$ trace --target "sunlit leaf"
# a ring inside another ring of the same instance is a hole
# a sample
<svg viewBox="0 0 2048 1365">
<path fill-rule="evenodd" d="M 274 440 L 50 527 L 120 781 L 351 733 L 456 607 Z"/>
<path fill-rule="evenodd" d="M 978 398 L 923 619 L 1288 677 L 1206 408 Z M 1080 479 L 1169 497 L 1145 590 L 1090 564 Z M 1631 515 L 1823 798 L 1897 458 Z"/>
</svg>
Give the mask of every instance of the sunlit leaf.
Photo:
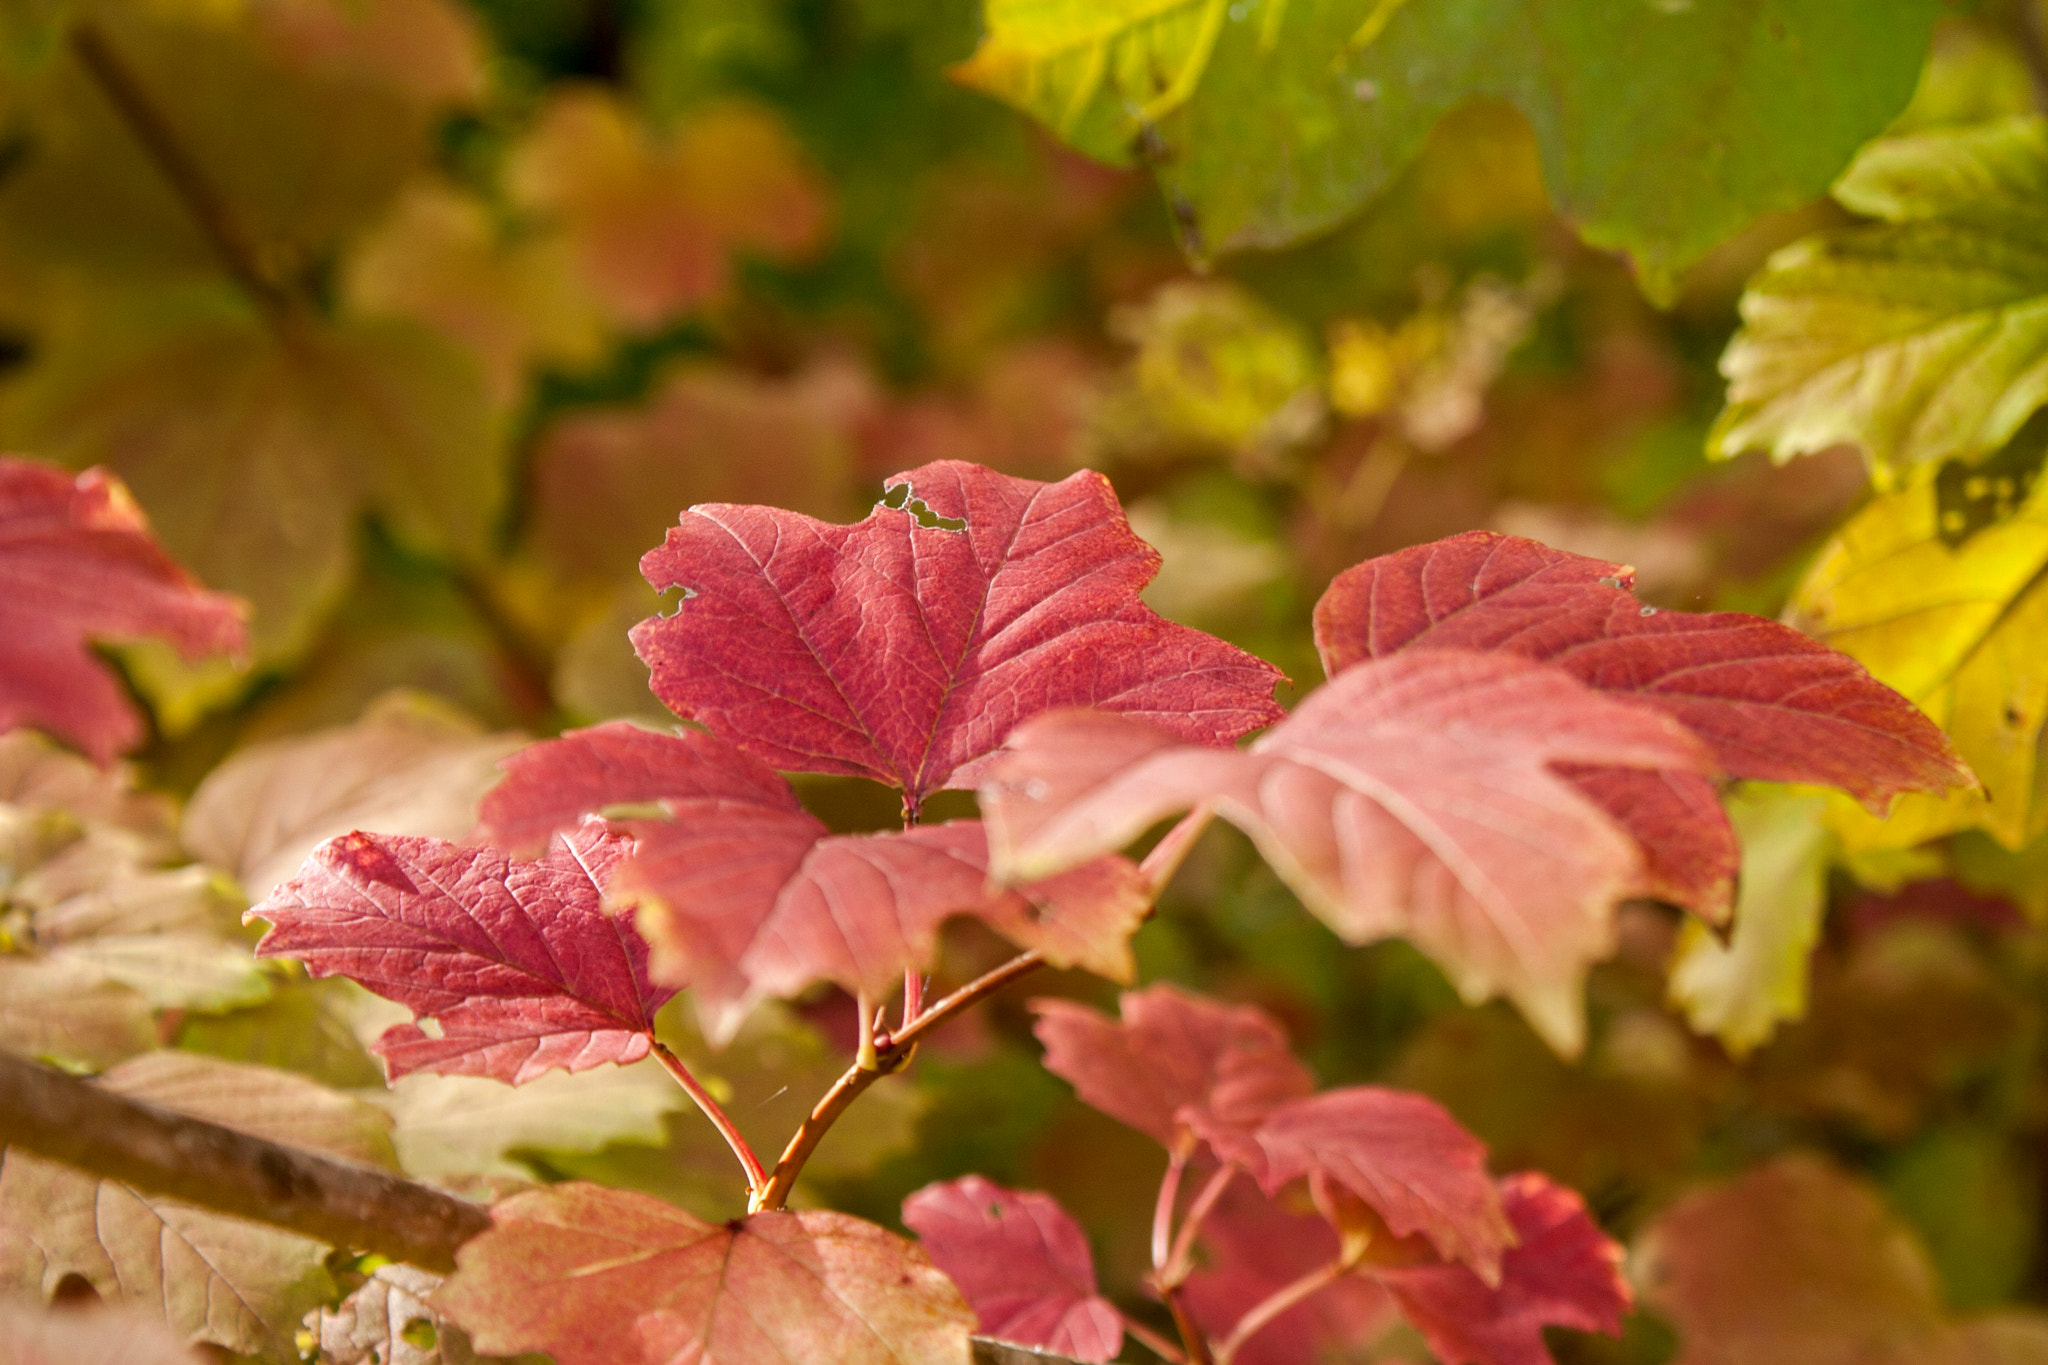
<svg viewBox="0 0 2048 1365">
<path fill-rule="evenodd" d="M 643 622 L 632 635 L 667 706 L 769 762 L 791 769 L 868 776 L 903 788 L 912 809 L 933 790 L 972 786 L 1011 726 L 1041 710 L 1082 705 L 1145 718 L 1192 742 L 1224 744 L 1279 716 L 1270 698 L 1279 670 L 1220 640 L 1158 618 L 1136 595 L 1157 570 L 1158 555 L 1132 535 L 1106 479 L 1088 471 L 1050 485 L 947 460 L 890 479 L 938 523 L 927 525 L 916 509 L 879 504 L 862 523 L 842 527 L 766 507 L 693 507 L 641 564 L 655 588 L 686 587 L 692 594 L 674 613 Z"/>
<path fill-rule="evenodd" d="M 556 840 L 539 861 L 514 861 L 498 850 L 407 836 L 344 835 L 321 844 L 298 873 L 248 913 L 272 924 L 257 953 L 301 958 L 317 976 L 344 975 L 414 1011 L 414 1021 L 389 1028 L 376 1045 L 394 1079 L 417 1070 L 488 1076 L 519 1085 L 558 1066 L 571 1071 L 643 1058 L 651 1049 L 654 1011 L 674 992 L 647 977 L 647 947 L 625 915 L 607 916 L 601 894 L 629 843 L 595 822 Z"/>
<path fill-rule="evenodd" d="M 831 1360 L 847 1365 L 967 1365 L 972 1314 L 958 1293 L 914 1246 L 870 1224 L 833 1212 L 763 1213 L 728 1224 L 707 1224 L 680 1209 L 641 1195 L 573 1183 L 514 1197 L 493 1208 L 494 1227 L 462 1248 L 458 1270 L 435 1300 L 486 1352 L 549 1351 L 560 1365 L 617 1365 L 701 1359 L 727 1365 L 779 1365 L 792 1360 Z"/>
<path fill-rule="evenodd" d="M 1611 948 L 1613 905 L 1641 884 L 1643 860 L 1635 841 L 1551 770 L 1558 762 L 1700 771 L 1710 761 L 1698 742 L 1667 716 L 1587 689 L 1558 668 L 1507 655 L 1453 650 L 1414 650 L 1354 666 L 1314 694 L 1246 752 L 1180 746 L 1171 735 L 1129 718 L 1064 712 L 1020 726 L 981 794 L 997 876 L 1035 877 L 1123 845 L 1165 814 L 1204 804 L 1245 830 L 1311 909 L 1351 942 L 1408 936 L 1443 967 L 1467 998 L 1509 995 L 1554 1046 L 1575 1053 L 1584 1035 L 1579 983 L 1587 966 Z"/>
<path fill-rule="evenodd" d="M 366 1093 L 364 1099 L 391 1114 L 398 1161 L 410 1174 L 431 1180 L 473 1175 L 530 1178 L 531 1169 L 510 1156 L 517 1150 L 591 1152 L 612 1143 L 660 1144 L 664 1139 L 663 1117 L 689 1102 L 678 1086 L 652 1062 L 625 1067 L 603 1066 L 577 1073 L 551 1072 L 513 1088 L 492 1078 L 455 1075 L 418 1075 L 401 1078 L 386 1091 Z"/>
<path fill-rule="evenodd" d="M 0 1365 L 196 1365 L 197 1358 L 160 1320 L 142 1309 L 40 1309 L 20 1303 L 0 1303 Z"/>
</svg>

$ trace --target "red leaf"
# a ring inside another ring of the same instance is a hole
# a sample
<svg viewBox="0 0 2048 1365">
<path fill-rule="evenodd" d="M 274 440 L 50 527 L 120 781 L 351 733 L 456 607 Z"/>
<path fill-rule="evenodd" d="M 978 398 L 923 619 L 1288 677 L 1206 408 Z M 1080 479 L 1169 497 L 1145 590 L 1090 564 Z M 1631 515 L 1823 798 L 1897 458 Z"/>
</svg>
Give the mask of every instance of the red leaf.
<svg viewBox="0 0 2048 1365">
<path fill-rule="evenodd" d="M 971 785 L 1013 725 L 1048 708 L 1083 706 L 1148 718 L 1190 743 L 1225 744 L 1280 717 L 1270 695 L 1279 671 L 1233 646 L 1155 615 L 1137 596 L 1158 570 L 1159 556 L 1131 533 L 1107 480 L 1085 470 L 1055 484 L 1013 478 L 958 461 L 940 461 L 890 479 L 950 526 L 922 524 L 916 512 L 879 504 L 863 522 L 843 527 L 772 507 L 717 505 L 691 507 L 640 567 L 656 590 L 684 586 L 691 594 L 672 615 L 644 620 L 631 634 L 663 703 L 778 768 L 866 776 L 901 787 L 912 807 L 934 790 Z"/>
<path fill-rule="evenodd" d="M 1780 623 L 1740 613 L 1694 613 L 1644 608 L 1629 590 L 1633 575 L 1628 567 L 1560 551 L 1520 538 L 1477 530 L 1367 561 L 1338 575 L 1315 609 L 1316 641 L 1331 675 L 1362 661 L 1417 647 L 1505 651 L 1558 664 L 1591 687 L 1637 699 L 1680 720 L 1710 746 L 1727 776 L 1838 786 L 1879 809 L 1896 794 L 1974 784 L 1974 780 L 1941 731 L 1906 698 L 1872 678 L 1858 662 Z"/>
<path fill-rule="evenodd" d="M 707 1224 L 673 1205 L 639 1194 L 574 1183 L 518 1195 L 493 1207 L 493 1227 L 460 1249 L 457 1270 L 434 1300 L 488 1354 L 548 1351 L 560 1365 L 779 1365 L 812 1361 L 846 1365 L 967 1365 L 974 1316 L 957 1291 L 915 1246 L 863 1221 L 834 1212 L 764 1213 L 722 1224 Z"/>
<path fill-rule="evenodd" d="M 1036 878 L 1123 845 L 1164 815 L 1204 803 L 1246 830 L 1310 908 L 1352 943 L 1404 934 L 1440 962 L 1468 999 L 1508 993 L 1561 1051 L 1575 1050 L 1583 1029 L 1578 987 L 1586 966 L 1609 950 L 1614 904 L 1645 885 L 1644 860 L 1633 839 L 1551 769 L 1558 762 L 1698 771 L 1709 758 L 1682 726 L 1648 709 L 1598 695 L 1554 667 L 1508 656 L 1432 649 L 1356 666 L 1308 698 L 1294 714 L 1243 752 L 1188 747 L 1136 721 L 1097 715 L 1050 715 L 1020 727 L 981 794 L 998 876 Z"/>
<path fill-rule="evenodd" d="M 1409 1322 L 1422 1332 L 1440 1365 L 1555 1365 L 1542 1337 L 1542 1328 L 1554 1325 L 1617 1336 L 1633 1300 L 1621 1270 L 1622 1248 L 1599 1231 L 1578 1195 L 1536 1173 L 1521 1173 L 1502 1180 L 1499 1193 L 1519 1242 L 1502 1257 L 1499 1285 L 1490 1287 L 1462 1265 L 1398 1267 L 1376 1271 Z"/>
<path fill-rule="evenodd" d="M 765 765 L 710 734 L 660 735 L 616 721 L 530 747 L 507 761 L 508 778 L 483 803 L 484 828 L 491 836 L 526 843 L 588 811 L 661 800 L 670 818 L 629 821 L 639 845 L 612 882 L 613 894 L 642 902 L 641 927 L 654 945 L 657 977 L 688 982 L 712 1032 L 724 1035 L 759 997 L 795 994 L 818 980 L 832 980 L 853 991 L 884 994 L 906 969 L 931 965 L 940 924 L 956 913 L 973 915 L 1059 966 L 1079 966 L 1122 980 L 1132 973 L 1127 944 L 1150 902 L 1150 888 L 1132 863 L 1104 858 L 1014 891 L 989 889 L 985 835 L 979 822 L 963 821 L 890 833 L 835 836 L 803 809 L 786 783 Z"/>
<path fill-rule="evenodd" d="M 1697 772 L 1558 764 L 1553 768 L 1635 839 L 1646 864 L 1640 894 L 1694 910 L 1711 923 L 1724 924 L 1732 913 L 1735 881 L 1740 869 L 1740 847 L 1721 803 L 1718 784 Z"/>
<path fill-rule="evenodd" d="M 1255 1007 L 1226 1005 L 1162 984 L 1121 996 L 1121 1023 L 1076 1003 L 1053 999 L 1034 1000 L 1035 1032 L 1045 1048 L 1045 1066 L 1072 1084 L 1083 1101 L 1172 1148 L 1191 1124 L 1201 1133 L 1253 1128 L 1277 1105 L 1313 1092 L 1313 1079 L 1291 1053 L 1286 1035 L 1275 1021 Z"/>
<path fill-rule="evenodd" d="M 1445 1259 L 1468 1264 L 1489 1283 L 1498 1280 L 1502 1252 L 1514 1239 L 1493 1184 L 1485 1172 L 1485 1148 L 1438 1104 L 1422 1095 L 1373 1087 L 1347 1087 L 1288 1102 L 1274 1110 L 1252 1133 L 1203 1131 L 1221 1157 L 1246 1167 L 1270 1196 L 1292 1181 L 1313 1174 L 1335 1181 L 1372 1207 L 1397 1237 L 1421 1234 Z"/>
<path fill-rule="evenodd" d="M 648 980 L 648 949 L 627 915 L 606 915 L 601 890 L 631 842 L 593 822 L 557 839 L 538 862 L 516 861 L 494 848 L 460 846 L 436 839 L 351 833 L 320 844 L 296 876 L 247 913 L 271 923 L 257 954 L 301 958 L 314 976 L 343 975 L 439 1024 L 432 1034 L 415 1022 L 388 1029 L 376 1046 L 394 1079 L 414 1071 L 485 1075 L 519 1085 L 559 1066 L 574 1072 L 604 1063 L 636 1061 L 650 1051 L 654 1013 L 675 992 Z"/>
<path fill-rule="evenodd" d="M 1183 1291 L 1194 1319 L 1216 1340 L 1227 1338 L 1245 1312 L 1300 1277 L 1334 1262 L 1342 1250 L 1338 1234 L 1320 1217 L 1289 1212 L 1258 1193 L 1247 1181 L 1234 1183 L 1203 1223 L 1201 1234 L 1206 1264 L 1190 1276 Z M 1283 1313 L 1246 1340 L 1233 1358 L 1233 1365 L 1293 1365 L 1341 1354 L 1341 1348 L 1370 1342 L 1391 1323 L 1395 1313 L 1387 1292 L 1375 1281 L 1359 1273 L 1346 1276 Z"/>
<path fill-rule="evenodd" d="M 931 1184 L 911 1195 L 903 1205 L 903 1222 L 917 1233 L 928 1255 L 966 1296 L 978 1315 L 980 1334 L 1090 1362 L 1108 1362 L 1120 1352 L 1123 1338 L 1122 1316 L 1098 1291 L 1093 1259 L 1082 1230 L 1056 1200 L 1043 1193 L 1010 1191 L 972 1174 L 958 1181 Z"/>
<path fill-rule="evenodd" d="M 27 724 L 47 729 L 104 764 L 141 738 L 141 724 L 122 687 L 86 647 L 91 640 L 162 639 L 189 658 L 244 649 L 247 640 L 240 600 L 203 590 L 158 546 L 142 513 L 119 480 L 99 469 L 76 476 L 25 460 L 0 458 L 0 732 Z"/>
</svg>

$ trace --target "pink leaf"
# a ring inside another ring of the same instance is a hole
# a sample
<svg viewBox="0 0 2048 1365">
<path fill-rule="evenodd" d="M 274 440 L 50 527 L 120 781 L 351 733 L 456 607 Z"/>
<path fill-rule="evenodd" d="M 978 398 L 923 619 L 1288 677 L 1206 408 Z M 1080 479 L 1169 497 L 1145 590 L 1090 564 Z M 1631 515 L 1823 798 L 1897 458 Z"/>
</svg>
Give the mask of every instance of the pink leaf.
<svg viewBox="0 0 2048 1365">
<path fill-rule="evenodd" d="M 1224 1005 L 1163 984 L 1122 995 L 1120 1023 L 1072 1002 L 1050 999 L 1034 1000 L 1035 1032 L 1045 1047 L 1045 1066 L 1071 1083 L 1084 1101 L 1171 1148 L 1192 1123 L 1203 1133 L 1255 1127 L 1275 1106 L 1313 1092 L 1313 1078 L 1292 1055 L 1285 1034 L 1274 1020 L 1255 1007 Z"/>
<path fill-rule="evenodd" d="M 89 641 L 161 638 L 189 658 L 242 650 L 247 640 L 240 600 L 201 589 L 157 544 L 142 513 L 118 479 L 97 469 L 75 477 L 26 460 L 0 458 L 0 732 L 26 724 L 48 729 L 104 764 L 141 738 L 141 724 L 121 686 L 87 648 Z"/>
<path fill-rule="evenodd" d="M 1838 786 L 1880 810 L 1895 794 L 1973 784 L 1974 780 L 1941 731 L 1907 699 L 1876 680 L 1857 662 L 1780 623 L 1740 613 L 1692 613 L 1643 607 L 1628 590 L 1634 574 L 1628 567 L 1559 551 L 1519 537 L 1476 531 L 1366 561 L 1337 576 L 1315 610 L 1316 641 L 1331 674 L 1405 649 L 1445 647 L 1509 652 L 1554 663 L 1595 689 L 1632 697 L 1681 721 L 1709 745 L 1727 776 Z"/>
<path fill-rule="evenodd" d="M 1621 1271 L 1622 1249 L 1599 1230 L 1578 1195 L 1535 1173 L 1520 1173 L 1500 1182 L 1501 1198 L 1519 1242 L 1502 1257 L 1500 1282 L 1491 1288 L 1463 1265 L 1417 1266 L 1376 1270 L 1405 1316 L 1422 1333 L 1441 1365 L 1555 1365 L 1543 1341 L 1542 1328 L 1553 1325 L 1620 1336 L 1621 1320 L 1631 1307 L 1631 1294 Z"/>
<path fill-rule="evenodd" d="M 1117 1309 L 1098 1294 L 1094 1263 L 1084 1233 L 1055 1199 L 1042 1193 L 1009 1191 L 975 1175 L 927 1186 L 906 1199 L 902 1215 L 936 1265 L 958 1286 L 978 1315 L 980 1334 L 1094 1363 L 1112 1360 L 1122 1348 L 1123 1324 Z"/>
<path fill-rule="evenodd" d="M 931 965 L 941 924 L 953 914 L 971 914 L 1059 966 L 1079 966 L 1122 980 L 1132 973 L 1127 943 L 1150 903 L 1150 890 L 1135 866 L 1120 858 L 1099 859 L 1013 891 L 989 888 L 985 835 L 979 822 L 961 821 L 891 833 L 835 836 L 803 809 L 786 783 L 764 764 L 710 734 L 660 735 L 615 722 L 533 746 L 505 762 L 509 777 L 483 803 L 484 830 L 494 837 L 530 841 L 590 810 L 661 800 L 669 818 L 627 821 L 638 843 L 612 883 L 613 895 L 641 903 L 641 927 L 655 946 L 654 972 L 661 979 L 687 982 L 712 1032 L 725 1035 L 754 1000 L 797 993 L 820 979 L 880 995 L 907 970 Z"/>
<path fill-rule="evenodd" d="M 1594 693 L 1555 667 L 1509 656 L 1431 649 L 1360 664 L 1310 696 L 1294 714 L 1243 752 L 1191 747 L 1130 719 L 1065 713 L 1020 726 L 981 795 L 998 876 L 1014 880 L 1042 876 L 1122 846 L 1166 814 L 1204 804 L 1247 831 L 1310 908 L 1352 943 L 1403 934 L 1442 965 L 1468 999 L 1507 993 L 1560 1050 L 1575 1051 L 1582 1033 L 1579 980 L 1611 944 L 1613 905 L 1643 887 L 1646 865 L 1636 842 L 1552 768 L 1561 762 L 1697 772 L 1711 760 L 1684 728 L 1656 712 Z"/>
<path fill-rule="evenodd" d="M 1485 1172 L 1485 1147 L 1436 1103 L 1420 1095 L 1374 1087 L 1348 1087 L 1289 1102 L 1277 1108 L 1251 1133 L 1204 1131 L 1221 1158 L 1243 1164 L 1270 1195 L 1294 1180 L 1313 1174 L 1334 1181 L 1371 1206 L 1397 1237 L 1421 1234 L 1445 1259 L 1467 1264 L 1489 1283 L 1498 1279 L 1502 1252 L 1514 1239 L 1493 1184 Z"/>
<path fill-rule="evenodd" d="M 651 1196 L 574 1183 L 520 1194 L 493 1207 L 493 1227 L 458 1251 L 458 1271 L 435 1296 L 435 1305 L 470 1334 L 478 1351 L 495 1354 L 547 1351 L 559 1365 L 782 1365 L 812 1361 L 846 1365 L 968 1365 L 973 1315 L 956 1290 L 917 1247 L 869 1223 L 835 1212 L 763 1213 L 725 1223 L 708 1223 Z"/>
<path fill-rule="evenodd" d="M 1193 1317 L 1215 1340 L 1225 1339 L 1247 1311 L 1295 1280 L 1335 1261 L 1341 1252 L 1340 1236 L 1321 1217 L 1290 1212 L 1263 1196 L 1247 1181 L 1233 1184 L 1201 1227 L 1206 1264 L 1189 1277 L 1184 1292 Z M 1359 1273 L 1344 1277 L 1278 1316 L 1242 1343 L 1232 1365 L 1300 1365 L 1370 1342 L 1392 1323 L 1395 1311 L 1387 1292 L 1375 1281 Z"/>
<path fill-rule="evenodd" d="M 436 839 L 352 833 L 323 842 L 294 876 L 248 913 L 273 925 L 257 949 L 259 955 L 301 958 L 315 976 L 343 975 L 439 1024 L 431 1033 L 418 1022 L 395 1026 L 376 1045 L 394 1078 L 416 1071 L 485 1075 L 519 1085 L 559 1066 L 571 1071 L 644 1057 L 650 1049 L 655 1011 L 675 992 L 648 979 L 648 949 L 628 915 L 607 915 L 601 891 L 631 843 L 594 822 L 557 838 L 540 861 L 520 862 L 493 848 L 460 846 Z"/>
<path fill-rule="evenodd" d="M 865 776 L 899 786 L 913 808 L 934 790 L 971 785 L 1014 724 L 1050 708 L 1084 706 L 1150 719 L 1190 743 L 1225 744 L 1280 717 L 1270 694 L 1280 672 L 1234 646 L 1158 617 L 1137 596 L 1158 570 L 1158 555 L 1132 534 L 1106 479 L 1085 471 L 1054 484 L 1014 478 L 958 461 L 940 461 L 890 479 L 942 521 L 924 525 L 914 510 L 878 505 L 865 521 L 844 527 L 775 508 L 723 505 L 694 506 L 640 566 L 654 588 L 690 590 L 674 614 L 643 621 L 631 634 L 663 703 L 778 768 Z"/>
</svg>

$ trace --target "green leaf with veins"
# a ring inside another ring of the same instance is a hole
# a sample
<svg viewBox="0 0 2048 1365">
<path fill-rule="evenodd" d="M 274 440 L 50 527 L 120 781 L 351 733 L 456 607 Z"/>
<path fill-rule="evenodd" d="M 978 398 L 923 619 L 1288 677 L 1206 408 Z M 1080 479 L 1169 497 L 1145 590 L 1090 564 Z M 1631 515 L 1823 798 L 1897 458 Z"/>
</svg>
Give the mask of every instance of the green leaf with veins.
<svg viewBox="0 0 2048 1365">
<path fill-rule="evenodd" d="M 1753 280 L 1741 303 L 1744 325 L 1721 360 L 1730 397 L 1710 440 L 1718 455 L 1763 449 L 1780 461 L 1843 443 L 1860 446 L 1882 485 L 1945 459 L 1976 459 L 2004 444 L 2048 398 L 2048 239 L 2040 230 L 2048 205 L 2048 120 L 2023 115 L 1962 128 L 1939 128 L 1877 141 L 1859 155 L 1834 191 L 1841 203 L 1880 222 L 1820 233 L 1785 249 Z"/>
<path fill-rule="evenodd" d="M 1408 164 L 1439 117 L 1475 96 L 1507 100 L 1534 126 L 1553 196 L 1591 242 L 1632 252 L 1653 292 L 1669 293 L 1677 272 L 1760 213 L 1799 206 L 1822 192 L 1856 149 L 1907 105 L 1940 7 L 1934 0 L 1876 0 L 1850 7 L 1828 0 L 1657 0 L 1615 5 L 1552 5 L 1516 0 L 987 0 L 985 43 L 955 76 L 1034 115 L 1084 151 L 1110 162 L 1152 161 L 1194 255 L 1286 244 L 1333 225 L 1364 204 Z"/>
</svg>

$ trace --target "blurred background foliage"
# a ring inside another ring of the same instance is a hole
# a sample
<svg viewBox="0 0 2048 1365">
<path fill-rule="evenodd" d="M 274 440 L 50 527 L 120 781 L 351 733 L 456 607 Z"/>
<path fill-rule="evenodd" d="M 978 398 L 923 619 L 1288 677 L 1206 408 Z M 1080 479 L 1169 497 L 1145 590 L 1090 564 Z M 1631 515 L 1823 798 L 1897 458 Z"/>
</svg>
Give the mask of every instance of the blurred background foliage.
<svg viewBox="0 0 2048 1365">
<path fill-rule="evenodd" d="M 983 32 L 977 0 L 7 0 L 0 128 L 0 433 L 16 451 L 120 472 L 183 563 L 255 604 L 253 659 L 192 667 L 149 645 L 114 652 L 154 725 L 140 780 L 184 799 L 183 847 L 258 898 L 318 836 L 374 819 L 453 837 L 512 737 L 620 716 L 663 721 L 624 629 L 659 606 L 634 564 L 689 503 L 754 500 L 854 520 L 892 472 L 953 457 L 1040 479 L 1100 467 L 1165 565 L 1147 600 L 1281 664 L 1296 695 L 1319 681 L 1307 613 L 1331 575 L 1366 556 L 1480 526 L 1631 564 L 1650 603 L 1778 613 L 1819 547 L 1871 495 L 1864 461 L 1843 446 L 1787 463 L 1706 457 L 1742 288 L 1779 246 L 1852 220 L 1833 200 L 1763 216 L 1682 270 L 1591 247 L 1555 211 L 1533 125 L 1504 101 L 1458 103 L 1365 207 L 1297 245 L 1191 266 L 1168 201 L 1143 171 L 1099 165 L 949 75 Z M 2048 1075 L 2041 1050 L 2047 853 L 1971 832 L 1923 844 L 1823 826 L 1810 799 L 1765 792 L 1739 813 L 1752 864 L 1738 930 L 1726 944 L 1655 905 L 1627 909 L 1620 954 L 1594 974 L 1587 1056 L 1563 1063 L 1506 1007 L 1464 1008 L 1433 966 L 1402 944 L 1342 947 L 1230 831 L 1212 831 L 1137 944 L 1143 975 L 1258 1003 L 1284 1020 L 1325 1082 L 1383 1081 L 1435 1094 L 1491 1144 L 1497 1170 L 1535 1166 L 1582 1190 L 1614 1233 L 1634 1237 L 1694 1181 L 1817 1150 L 1876 1187 L 1935 1269 L 1946 1311 L 2048 1301 Z M 474 1095 L 377 1086 L 374 1001 L 269 967 L 172 992 L 101 970 L 96 988 L 143 993 L 142 1037 L 361 1089 L 393 1112 L 407 1168 L 454 1184 L 587 1177 L 649 1189 L 710 1215 L 737 1212 L 741 1193 L 707 1127 L 629 1074 Z M 893 1225 L 904 1193 L 966 1171 L 1053 1192 L 1089 1226 L 1109 1284 L 1137 1282 L 1158 1155 L 1037 1068 L 1023 999 L 1048 990 L 1108 1001 L 1104 982 L 1048 976 L 931 1042 L 907 1080 L 878 1088 L 821 1150 L 804 1195 Z M 677 1011 L 671 1030 L 749 1132 L 775 1146 L 844 1062 L 851 1004 L 830 995 L 764 1011 L 728 1051 L 708 1055 Z M 1943 19 L 1900 129 L 1941 128 L 2035 108 L 2034 16 L 1994 4 Z M 171 824 L 15 788 L 7 809 L 42 812 L 8 853 L 16 929 L 61 900 L 29 875 L 99 829 L 127 829 L 119 876 L 169 876 Z M 1680 1351 L 1672 1323 L 1648 1311 L 1621 1343 L 1559 1335 L 1561 1359 L 1653 1365 Z M 804 779 L 805 797 L 840 829 L 890 824 L 893 799 L 851 780 Z M 290 831 L 253 831 L 250 791 L 312 783 L 329 782 Z M 949 945 L 949 976 L 994 961 L 996 941 L 965 929 Z M 58 949 L 18 931 L 14 956 Z"/>
</svg>

